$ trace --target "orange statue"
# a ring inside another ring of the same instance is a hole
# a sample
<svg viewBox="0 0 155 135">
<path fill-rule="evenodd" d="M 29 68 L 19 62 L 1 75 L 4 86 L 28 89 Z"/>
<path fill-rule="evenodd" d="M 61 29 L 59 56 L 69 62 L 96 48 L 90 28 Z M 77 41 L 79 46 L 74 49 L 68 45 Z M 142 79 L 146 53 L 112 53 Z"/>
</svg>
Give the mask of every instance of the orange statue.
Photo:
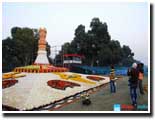
<svg viewBox="0 0 155 135">
<path fill-rule="evenodd" d="M 37 58 L 35 62 L 35 64 L 49 64 L 47 57 L 46 46 L 46 36 L 47 32 L 45 28 L 40 28 L 39 30 L 39 34 L 38 49 L 38 54 Z"/>
</svg>

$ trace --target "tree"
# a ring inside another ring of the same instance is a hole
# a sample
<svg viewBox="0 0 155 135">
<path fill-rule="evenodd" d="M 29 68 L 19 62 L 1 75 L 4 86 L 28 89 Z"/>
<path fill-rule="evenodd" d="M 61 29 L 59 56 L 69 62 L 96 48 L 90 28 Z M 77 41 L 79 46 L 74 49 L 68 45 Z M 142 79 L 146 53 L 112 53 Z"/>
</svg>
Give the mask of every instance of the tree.
<svg viewBox="0 0 155 135">
<path fill-rule="evenodd" d="M 122 59 L 121 54 L 122 53 L 121 48 L 119 41 L 111 40 L 109 44 L 109 47 L 111 51 L 110 59 L 111 63 L 111 64 L 115 65 L 113 64 L 118 64 L 121 60 Z"/>
<path fill-rule="evenodd" d="M 19 63 L 17 59 L 17 56 L 15 55 L 14 54 L 13 44 L 14 44 L 12 40 L 10 40 L 12 39 L 8 37 L 7 39 L 3 40 L 2 41 L 2 65 L 3 71 L 10 71 L 11 68 L 12 70 L 12 66 L 13 68 L 16 61 L 17 65 L 19 65 Z M 14 57 L 12 56 L 14 55 Z"/>
<path fill-rule="evenodd" d="M 29 65 L 33 63 L 36 57 L 38 48 L 38 41 L 38 37 L 34 35 L 34 33 L 33 29 L 27 28 L 23 28 L 15 27 L 11 29 L 12 41 L 13 39 L 14 45 L 14 49 L 16 52 L 16 54 L 21 64 L 20 66 L 24 66 Z M 37 39 L 35 39 L 36 37 Z"/>
<path fill-rule="evenodd" d="M 63 54 L 73 53 L 72 52 L 73 50 L 71 44 L 68 42 L 67 42 L 63 44 L 62 48 Z"/>
<path fill-rule="evenodd" d="M 91 56 L 92 57 L 91 60 L 91 64 L 89 65 L 93 66 L 95 66 L 93 65 L 97 62 L 95 61 L 98 61 L 100 56 L 101 56 L 101 52 L 103 52 L 102 49 L 106 47 L 106 46 L 110 41 L 110 36 L 108 32 L 108 27 L 106 23 L 102 23 L 99 19 L 100 18 L 93 18 L 91 22 L 90 21 L 90 26 L 91 30 L 88 31 L 88 37 L 89 45 L 88 43 L 89 47 L 90 51 L 91 49 L 91 54 L 92 54 L 94 55 L 90 55 L 87 57 Z M 99 63 L 100 65 L 100 60 Z"/>
<path fill-rule="evenodd" d="M 86 49 L 86 39 L 85 26 L 83 25 L 79 25 L 75 30 L 75 36 L 72 42 L 72 44 L 74 47 L 76 51 L 76 53 L 85 53 Z"/>
<path fill-rule="evenodd" d="M 33 64 L 37 56 L 38 46 L 38 44 L 39 34 L 37 29 L 26 28 L 14 27 L 11 30 L 11 37 L 9 37 L 3 40 L 2 43 L 2 58 L 3 68 L 3 72 L 10 71 L 16 67 L 29 65 Z M 47 42 L 47 49 L 46 47 L 47 53 L 47 55 L 50 62 L 50 46 Z"/>
<path fill-rule="evenodd" d="M 85 28 L 85 26 L 81 24 L 75 29 L 75 36 L 71 42 L 64 43 L 62 48 L 63 48 L 58 55 L 59 56 L 63 53 L 61 52 L 68 53 L 72 53 L 83 54 L 85 57 L 85 59 L 83 59 L 83 64 L 85 64 L 91 66 L 108 66 L 112 64 L 117 65 L 129 66 L 131 63 L 135 61 L 133 57 L 135 55 L 134 54 L 131 49 L 127 46 L 125 44 L 122 48 L 120 42 L 117 40 L 111 40 L 111 37 L 108 31 L 108 26 L 106 22 L 101 22 L 99 18 L 96 17 L 92 19 L 90 23 L 90 31 L 89 29 L 86 33 Z"/>
<path fill-rule="evenodd" d="M 133 58 L 134 54 L 130 48 L 128 47 L 130 46 L 123 45 L 122 50 L 122 57 L 123 55 L 122 64 L 128 66 L 129 66 L 134 62 L 137 60 L 133 60 L 135 59 Z"/>
<path fill-rule="evenodd" d="M 50 57 L 51 51 L 51 47 L 48 43 L 48 41 L 46 45 L 47 56 L 49 63 L 52 64 L 52 58 Z"/>
</svg>

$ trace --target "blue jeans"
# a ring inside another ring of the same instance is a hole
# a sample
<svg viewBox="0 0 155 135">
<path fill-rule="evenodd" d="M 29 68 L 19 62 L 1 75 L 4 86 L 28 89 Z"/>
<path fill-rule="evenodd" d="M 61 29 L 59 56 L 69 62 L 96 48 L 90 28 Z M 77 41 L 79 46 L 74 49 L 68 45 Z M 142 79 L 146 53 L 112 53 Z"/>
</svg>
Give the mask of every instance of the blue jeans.
<svg viewBox="0 0 155 135">
<path fill-rule="evenodd" d="M 134 85 L 130 84 L 130 94 L 132 102 L 133 105 L 137 104 L 137 95 L 136 88 L 137 90 L 137 85 Z"/>
<path fill-rule="evenodd" d="M 115 93 L 116 91 L 115 81 L 112 81 L 111 79 L 110 83 L 110 87 L 111 93 Z"/>
</svg>

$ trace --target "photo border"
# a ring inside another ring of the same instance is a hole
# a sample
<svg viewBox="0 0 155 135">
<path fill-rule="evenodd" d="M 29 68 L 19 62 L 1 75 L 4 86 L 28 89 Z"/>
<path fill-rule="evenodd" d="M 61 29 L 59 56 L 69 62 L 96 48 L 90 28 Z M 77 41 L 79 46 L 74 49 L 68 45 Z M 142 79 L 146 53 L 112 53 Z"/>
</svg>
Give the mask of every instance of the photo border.
<svg viewBox="0 0 155 135">
<path fill-rule="evenodd" d="M 44 117 L 53 116 L 71 116 L 69 117 L 76 116 L 82 116 L 86 117 L 93 116 L 137 116 L 153 116 L 153 74 L 152 76 L 153 72 L 153 35 L 154 35 L 153 30 L 153 19 L 154 21 L 153 8 L 154 8 L 152 4 L 149 2 L 147 2 L 148 6 L 148 22 L 150 23 L 148 26 L 148 34 L 149 38 L 148 43 L 148 83 L 149 81 L 148 86 L 148 111 L 122 111 L 118 112 L 114 111 L 2 111 L 4 117 L 14 116 L 18 117 L 29 116 L 35 117 L 46 116 Z M 135 3 L 134 1 L 133 3 Z M 104 5 L 104 2 L 103 3 Z"/>
</svg>

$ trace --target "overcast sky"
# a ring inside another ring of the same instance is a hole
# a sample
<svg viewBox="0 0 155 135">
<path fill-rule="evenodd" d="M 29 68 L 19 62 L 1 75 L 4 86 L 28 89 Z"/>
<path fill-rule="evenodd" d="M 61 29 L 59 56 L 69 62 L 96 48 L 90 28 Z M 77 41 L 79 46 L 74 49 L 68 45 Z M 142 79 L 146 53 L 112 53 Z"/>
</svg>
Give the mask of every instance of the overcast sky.
<svg viewBox="0 0 155 135">
<path fill-rule="evenodd" d="M 97 17 L 103 22 L 106 22 L 108 25 L 108 29 L 112 39 L 120 41 L 121 45 L 129 45 L 132 50 L 135 54 L 135 58 L 142 61 L 146 64 L 148 63 L 148 24 L 149 24 L 148 19 L 148 7 L 147 3 L 3 3 L 2 7 L 3 13 L 2 12 L 3 21 L 2 26 L 3 30 L 2 37 L 3 39 L 10 36 L 10 31 L 13 26 L 24 27 L 36 28 L 45 27 L 47 30 L 47 42 L 52 46 L 56 46 L 54 45 L 60 46 L 65 42 L 69 42 L 73 39 L 75 30 L 79 24 L 85 25 L 87 31 L 91 22 L 92 18 Z"/>
</svg>

